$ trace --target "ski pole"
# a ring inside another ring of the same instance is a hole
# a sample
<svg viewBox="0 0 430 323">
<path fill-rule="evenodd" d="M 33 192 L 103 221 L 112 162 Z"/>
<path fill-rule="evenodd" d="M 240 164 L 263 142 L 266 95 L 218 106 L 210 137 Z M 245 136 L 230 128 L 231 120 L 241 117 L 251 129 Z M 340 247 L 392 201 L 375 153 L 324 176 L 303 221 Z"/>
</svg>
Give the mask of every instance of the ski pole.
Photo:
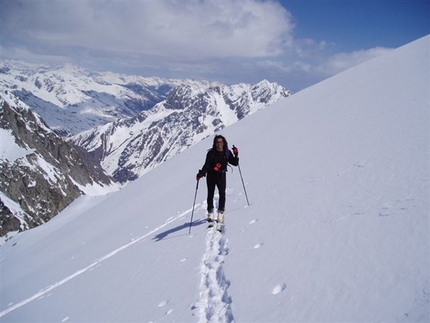
<svg viewBox="0 0 430 323">
<path fill-rule="evenodd" d="M 245 186 L 242 174 L 239 162 L 238 165 L 238 166 L 241 179 L 242 183 L 246 198 L 248 206 L 250 206 L 250 204 L 248 198 L 247 192 Z M 234 144 L 233 147 L 234 148 L 235 148 Z"/>
<path fill-rule="evenodd" d="M 190 234 L 193 220 L 193 217 L 195 205 L 197 195 L 199 180 L 197 180 L 195 193 L 194 200 L 193 204 L 191 217 L 189 229 L 189 233 L 187 234 Z"/>
<path fill-rule="evenodd" d="M 244 190 L 248 206 L 250 206 L 250 204 L 248 198 L 247 193 L 243 179 L 241 169 L 239 163 L 238 165 L 239 171 L 241 178 L 242 183 Z"/>
</svg>

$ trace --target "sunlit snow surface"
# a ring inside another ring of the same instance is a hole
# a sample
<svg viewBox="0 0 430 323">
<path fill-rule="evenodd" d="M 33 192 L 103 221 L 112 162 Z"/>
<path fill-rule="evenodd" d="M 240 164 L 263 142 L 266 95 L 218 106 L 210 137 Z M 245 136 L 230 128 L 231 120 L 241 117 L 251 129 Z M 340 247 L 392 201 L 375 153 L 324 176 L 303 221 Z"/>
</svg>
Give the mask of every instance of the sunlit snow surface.
<svg viewBox="0 0 430 323">
<path fill-rule="evenodd" d="M 251 205 L 247 205 L 239 171 L 234 166 L 228 174 L 226 226 L 223 235 L 207 229 L 204 219 L 206 186 L 203 179 L 196 188 L 195 174 L 202 164 L 212 137 L 194 146 L 119 191 L 104 196 L 80 198 L 49 223 L 17 235 L 0 248 L 1 292 L 0 322 L 376 322 L 430 322 L 429 174 L 430 84 L 429 54 L 430 37 L 425 37 L 389 54 L 356 67 L 294 95 L 225 129 L 223 135 L 240 149 L 240 166 Z M 190 235 L 189 226 L 195 192 L 197 196 Z"/>
</svg>

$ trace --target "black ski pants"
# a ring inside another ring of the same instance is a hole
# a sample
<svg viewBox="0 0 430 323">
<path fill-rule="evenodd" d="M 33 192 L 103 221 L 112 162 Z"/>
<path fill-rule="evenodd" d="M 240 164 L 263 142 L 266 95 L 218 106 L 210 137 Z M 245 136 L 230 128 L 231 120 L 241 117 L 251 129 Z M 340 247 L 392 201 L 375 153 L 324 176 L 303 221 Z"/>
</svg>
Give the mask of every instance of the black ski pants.
<svg viewBox="0 0 430 323">
<path fill-rule="evenodd" d="M 225 211 L 226 191 L 226 173 L 209 173 L 207 176 L 207 208 L 208 212 L 214 209 L 214 205 L 213 200 L 214 199 L 215 187 L 219 188 L 218 189 L 219 197 L 218 211 Z"/>
</svg>

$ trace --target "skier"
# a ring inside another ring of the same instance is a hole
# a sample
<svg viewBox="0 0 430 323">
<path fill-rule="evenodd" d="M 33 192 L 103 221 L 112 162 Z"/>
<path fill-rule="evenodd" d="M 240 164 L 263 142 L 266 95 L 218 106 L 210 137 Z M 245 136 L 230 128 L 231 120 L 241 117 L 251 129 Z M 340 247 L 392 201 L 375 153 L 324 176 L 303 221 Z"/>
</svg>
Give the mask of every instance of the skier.
<svg viewBox="0 0 430 323">
<path fill-rule="evenodd" d="M 225 195 L 226 185 L 226 179 L 227 165 L 230 164 L 234 166 L 238 165 L 239 160 L 237 147 L 233 147 L 233 154 L 228 148 L 227 140 L 221 135 L 216 135 L 213 142 L 213 146 L 207 153 L 205 162 L 202 168 L 198 172 L 196 179 L 198 180 L 207 175 L 207 208 L 209 225 L 211 226 L 213 221 L 215 221 L 214 214 L 214 207 L 213 200 L 216 186 L 219 193 L 218 216 L 217 222 L 224 223 L 224 217 L 226 194 Z"/>
</svg>

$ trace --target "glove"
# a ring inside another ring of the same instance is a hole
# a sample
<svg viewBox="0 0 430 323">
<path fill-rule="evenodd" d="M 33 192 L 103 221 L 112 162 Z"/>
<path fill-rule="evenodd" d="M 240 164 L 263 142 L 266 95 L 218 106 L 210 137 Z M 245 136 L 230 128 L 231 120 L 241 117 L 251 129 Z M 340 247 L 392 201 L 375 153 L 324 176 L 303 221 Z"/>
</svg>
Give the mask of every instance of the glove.
<svg viewBox="0 0 430 323">
<path fill-rule="evenodd" d="M 239 152 L 238 153 L 238 148 L 234 146 L 233 147 L 233 153 L 235 156 L 236 157 L 237 157 Z"/>
<path fill-rule="evenodd" d="M 204 178 L 204 176 L 201 170 L 200 169 L 196 176 L 196 180 L 199 181 L 203 176 Z"/>
</svg>

